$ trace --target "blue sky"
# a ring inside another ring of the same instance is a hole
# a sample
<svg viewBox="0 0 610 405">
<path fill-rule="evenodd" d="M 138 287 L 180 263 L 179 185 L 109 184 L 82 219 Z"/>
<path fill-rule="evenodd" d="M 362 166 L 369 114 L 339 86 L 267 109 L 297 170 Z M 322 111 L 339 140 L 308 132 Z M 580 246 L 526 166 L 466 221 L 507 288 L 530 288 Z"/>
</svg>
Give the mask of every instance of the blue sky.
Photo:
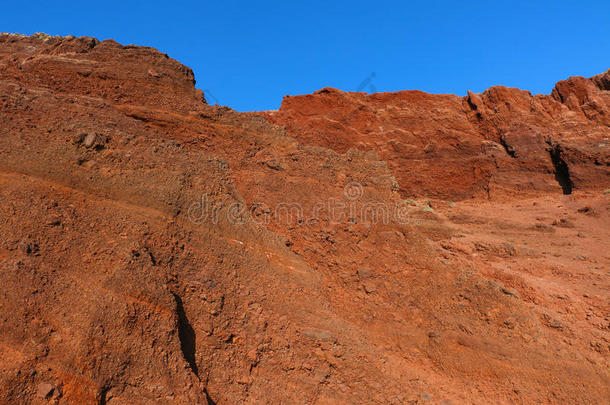
<svg viewBox="0 0 610 405">
<path fill-rule="evenodd" d="M 327 86 L 355 92 L 374 71 L 374 76 L 364 90 L 391 91 L 415 89 L 436 93 L 465 94 L 468 89 L 479 93 L 491 85 L 500 84 L 528 89 L 535 93 L 549 93 L 556 81 L 572 75 L 590 76 L 610 69 L 610 1 L 477 1 L 465 2 L 428 0 L 424 1 L 265 1 L 135 2 L 121 1 L 79 2 L 30 0 L 23 2 L 5 2 L 0 20 L 0 31 L 28 34 L 43 32 L 55 35 L 89 35 L 103 39 L 112 38 L 121 43 L 153 46 L 195 70 L 198 88 L 209 90 L 208 101 L 227 105 L 240 111 L 277 109 L 283 96 L 309 93 Z"/>
</svg>

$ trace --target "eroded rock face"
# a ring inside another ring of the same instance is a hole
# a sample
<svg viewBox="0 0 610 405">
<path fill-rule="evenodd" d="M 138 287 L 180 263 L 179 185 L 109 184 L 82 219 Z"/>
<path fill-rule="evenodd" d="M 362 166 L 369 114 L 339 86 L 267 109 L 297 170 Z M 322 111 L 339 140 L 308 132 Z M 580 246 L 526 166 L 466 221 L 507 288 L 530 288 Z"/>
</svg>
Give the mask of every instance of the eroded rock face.
<svg viewBox="0 0 610 405">
<path fill-rule="evenodd" d="M 313 95 L 285 98 L 280 112 L 256 114 L 207 105 L 195 87 L 191 70 L 155 50 L 84 38 L 1 34 L 0 47 L 0 403 L 322 403 L 513 402 L 603 402 L 608 396 L 608 269 L 610 265 L 608 182 L 607 74 L 562 85 L 550 97 L 499 87 L 463 98 L 414 92 L 365 95 L 325 89 Z M 438 198 L 476 198 L 455 204 Z M 497 203 L 495 195 L 519 197 Z"/>
<path fill-rule="evenodd" d="M 376 152 L 397 178 L 404 196 L 433 196 L 455 199 L 474 197 L 534 194 L 538 192 L 567 191 L 561 181 L 556 181 L 556 173 L 561 171 L 552 155 L 558 154 L 568 170 L 574 189 L 606 188 L 610 183 L 610 122 L 607 115 L 610 99 L 608 88 L 609 72 L 589 79 L 575 78 L 559 82 L 550 96 L 532 95 L 527 91 L 499 86 L 493 87 L 481 94 L 470 93 L 462 98 L 451 95 L 434 95 L 416 91 L 371 94 L 342 92 L 334 89 L 323 89 L 311 95 L 285 97 L 279 111 L 264 113 L 272 122 L 286 127 L 287 133 L 304 143 L 326 147 L 341 152 L 354 148 Z"/>
<path fill-rule="evenodd" d="M 52 37 L 44 34 L 40 34 L 30 37 L 2 34 L 0 56 L 2 60 L 0 68 L 15 86 L 42 88 L 54 93 L 71 94 L 85 97 L 100 98 L 116 104 L 136 104 L 176 111 L 187 111 L 202 102 L 204 94 L 194 88 L 195 79 L 192 70 L 154 49 L 130 45 L 123 46 L 112 40 L 100 41 L 90 37 Z"/>
</svg>

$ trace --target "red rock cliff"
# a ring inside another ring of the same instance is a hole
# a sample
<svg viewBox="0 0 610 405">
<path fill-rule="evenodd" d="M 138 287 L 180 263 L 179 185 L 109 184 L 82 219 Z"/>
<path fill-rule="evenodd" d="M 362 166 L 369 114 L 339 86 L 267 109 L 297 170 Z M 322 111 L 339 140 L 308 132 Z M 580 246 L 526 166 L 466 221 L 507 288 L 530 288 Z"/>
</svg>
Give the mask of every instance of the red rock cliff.
<svg viewBox="0 0 610 405">
<path fill-rule="evenodd" d="M 286 127 L 287 133 L 303 143 L 322 146 L 341 152 L 354 148 L 377 152 L 397 178 L 404 196 L 435 196 L 454 199 L 461 199 L 474 196 L 525 195 L 542 191 L 556 191 L 568 193 L 573 189 L 607 188 L 610 184 L 610 123 L 607 112 L 610 106 L 609 72 L 589 79 L 573 78 L 558 83 L 550 96 L 532 95 L 527 91 L 499 86 L 493 87 L 481 94 L 470 93 L 465 97 L 426 94 L 418 91 L 372 94 L 343 92 L 333 89 L 323 89 L 311 95 L 285 97 L 279 111 L 265 114 L 271 121 Z"/>
<path fill-rule="evenodd" d="M 608 397 L 609 200 L 603 189 L 608 187 L 608 75 L 560 82 L 551 96 L 533 96 L 520 90 L 498 87 L 462 98 L 414 91 L 369 95 L 325 89 L 311 95 L 285 98 L 280 112 L 256 114 L 209 106 L 195 87 L 191 70 L 156 50 L 85 38 L 1 34 L 0 51 L 0 403 L 112 404 L 139 403 L 304 403 L 308 404 L 501 403 L 603 403 Z"/>
</svg>

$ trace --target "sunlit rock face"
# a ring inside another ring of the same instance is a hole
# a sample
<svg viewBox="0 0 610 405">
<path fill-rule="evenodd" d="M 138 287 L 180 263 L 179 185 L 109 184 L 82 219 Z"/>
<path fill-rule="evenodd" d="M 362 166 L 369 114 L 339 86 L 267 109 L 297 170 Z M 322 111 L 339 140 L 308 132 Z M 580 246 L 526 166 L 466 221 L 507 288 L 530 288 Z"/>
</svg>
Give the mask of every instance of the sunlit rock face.
<svg viewBox="0 0 610 405">
<path fill-rule="evenodd" d="M 408 403 L 604 403 L 608 396 L 608 353 L 610 149 L 608 74 L 559 82 L 551 95 L 532 95 L 525 91 L 500 87 L 462 97 L 409 91 L 376 94 L 346 93 L 328 87 L 310 95 L 286 97 L 279 111 L 248 113 L 207 105 L 190 69 L 157 50 L 88 38 L 0 34 L 0 403 L 78 404 L 209 403 L 403 404 Z"/>
</svg>

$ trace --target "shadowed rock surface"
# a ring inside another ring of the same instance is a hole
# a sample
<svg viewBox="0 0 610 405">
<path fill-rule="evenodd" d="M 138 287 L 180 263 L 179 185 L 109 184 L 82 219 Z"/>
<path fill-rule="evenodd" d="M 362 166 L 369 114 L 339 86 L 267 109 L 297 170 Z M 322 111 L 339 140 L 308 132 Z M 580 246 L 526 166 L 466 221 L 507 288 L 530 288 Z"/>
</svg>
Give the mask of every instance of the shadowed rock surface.
<svg viewBox="0 0 610 405">
<path fill-rule="evenodd" d="M 500 87 L 462 97 L 409 91 L 366 95 L 325 89 L 310 95 L 285 98 L 278 112 L 245 113 L 207 105 L 190 69 L 154 49 L 84 38 L 0 34 L 0 403 L 78 404 L 213 403 L 399 404 L 418 403 L 602 403 L 609 397 L 610 207 L 610 74 L 561 81 L 548 97 Z"/>
</svg>

